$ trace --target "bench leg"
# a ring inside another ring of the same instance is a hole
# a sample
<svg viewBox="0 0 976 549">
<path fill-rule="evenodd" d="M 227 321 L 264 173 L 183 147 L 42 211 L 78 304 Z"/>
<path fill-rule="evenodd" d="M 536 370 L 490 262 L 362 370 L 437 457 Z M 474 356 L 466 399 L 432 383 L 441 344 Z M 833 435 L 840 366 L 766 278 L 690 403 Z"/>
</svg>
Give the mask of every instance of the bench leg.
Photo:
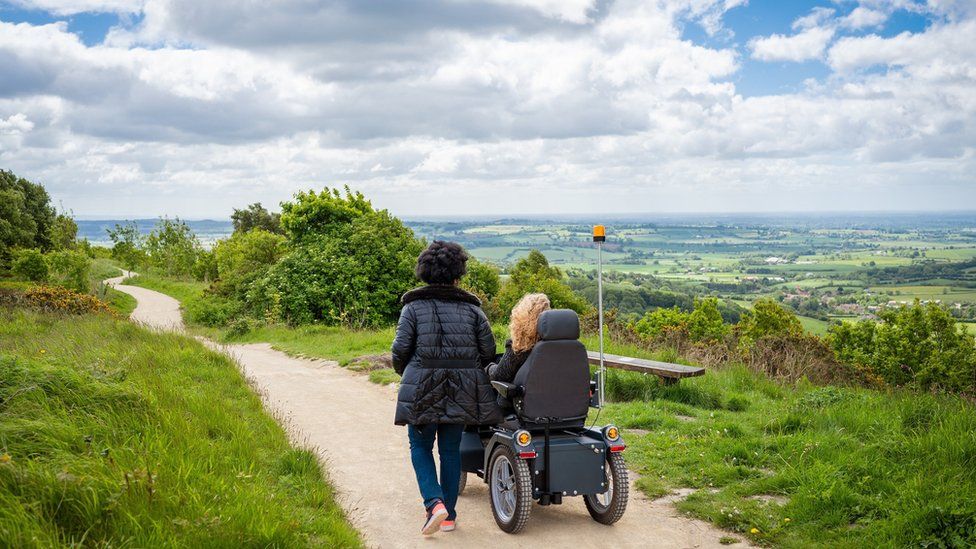
<svg viewBox="0 0 976 549">
<path fill-rule="evenodd" d="M 670 386 L 678 384 L 679 380 L 678 378 L 662 377 L 663 382 L 665 386 Z"/>
</svg>

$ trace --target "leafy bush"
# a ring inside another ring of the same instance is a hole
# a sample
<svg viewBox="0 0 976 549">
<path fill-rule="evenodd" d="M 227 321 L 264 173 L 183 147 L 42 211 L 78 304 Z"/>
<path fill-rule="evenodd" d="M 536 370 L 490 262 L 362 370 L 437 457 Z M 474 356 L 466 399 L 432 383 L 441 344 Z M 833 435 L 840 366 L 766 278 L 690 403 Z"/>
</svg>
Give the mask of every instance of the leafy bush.
<svg viewBox="0 0 976 549">
<path fill-rule="evenodd" d="M 510 272 L 509 279 L 497 294 L 497 305 L 503 315 L 507 318 L 511 310 L 521 297 L 528 293 L 545 293 L 549 298 L 553 309 L 570 309 L 582 314 L 590 308 L 589 304 L 569 287 L 563 279 L 562 272 L 556 267 L 551 267 L 544 255 L 537 250 L 532 250 L 527 257 L 519 260 Z"/>
<path fill-rule="evenodd" d="M 219 280 L 218 286 L 220 293 L 237 297 L 243 300 L 250 285 L 253 281 L 264 276 L 270 266 L 280 259 L 285 250 L 285 237 L 259 228 L 246 232 L 235 232 L 230 238 L 219 241 L 215 247 L 214 252 Z"/>
<path fill-rule="evenodd" d="M 281 319 L 293 324 L 320 321 L 357 327 L 382 325 L 394 321 L 398 315 L 400 295 L 415 285 L 414 265 L 423 245 L 402 222 L 385 211 L 363 211 L 363 196 L 347 194 L 348 205 L 337 193 L 324 192 L 319 195 L 300 195 L 299 205 L 284 203 L 282 221 L 289 233 L 302 239 L 293 244 L 292 250 L 270 268 L 264 277 L 254 282 L 247 294 L 247 302 L 257 312 L 280 311 Z M 337 218 L 329 218 L 327 212 L 337 212 Z"/>
<path fill-rule="evenodd" d="M 204 299 L 199 299 L 183 302 L 183 306 L 188 319 L 192 322 L 213 327 L 222 327 L 241 314 L 242 305 L 240 302 L 215 295 L 211 295 Z"/>
<path fill-rule="evenodd" d="M 218 266 L 214 250 L 204 250 L 202 249 L 198 251 L 192 270 L 193 277 L 197 280 L 205 282 L 211 282 L 217 280 L 218 276 Z"/>
<path fill-rule="evenodd" d="M 53 284 L 60 285 L 75 291 L 84 293 L 91 290 L 89 273 L 91 265 L 90 259 L 84 253 L 72 251 L 61 251 L 48 254 L 47 259 L 50 270 L 50 280 Z"/>
<path fill-rule="evenodd" d="M 310 237 L 321 236 L 334 237 L 347 232 L 349 226 L 355 219 L 375 213 L 371 203 L 359 192 L 354 193 L 346 186 L 344 195 L 337 189 L 325 189 L 319 193 L 312 191 L 297 193 L 293 202 L 282 203 L 281 226 L 292 242 L 298 242 Z"/>
<path fill-rule="evenodd" d="M 804 331 L 799 319 L 792 313 L 771 299 L 760 299 L 755 302 L 752 310 L 744 313 L 742 318 L 736 326 L 736 330 L 739 336 L 740 349 L 747 351 L 758 340 L 766 336 L 782 337 L 801 336 Z"/>
<path fill-rule="evenodd" d="M 637 322 L 632 327 L 633 331 L 641 337 L 645 339 L 654 339 L 668 332 L 683 332 L 688 330 L 689 321 L 690 314 L 683 311 L 676 307 L 671 308 L 661 308 L 648 312 Z"/>
<path fill-rule="evenodd" d="M 718 300 L 713 297 L 695 300 L 694 310 L 688 317 L 687 328 L 692 341 L 715 341 L 723 339 L 729 331 L 729 326 L 725 324 L 719 306 Z"/>
<path fill-rule="evenodd" d="M 47 261 L 41 252 L 36 249 L 27 249 L 18 251 L 14 255 L 14 260 L 12 266 L 12 271 L 14 275 L 29 281 L 36 282 L 42 282 L 47 280 L 49 275 L 49 269 Z"/>
<path fill-rule="evenodd" d="M 976 392 L 976 344 L 973 336 L 960 328 L 949 310 L 934 303 L 921 305 L 916 301 L 914 305 L 883 309 L 878 315 L 881 322 L 866 320 L 855 323 L 845 323 L 833 326 L 829 330 L 828 340 L 838 359 L 864 371 L 878 375 L 886 382 L 893 385 L 915 385 L 921 388 L 936 387 L 951 391 Z"/>
</svg>

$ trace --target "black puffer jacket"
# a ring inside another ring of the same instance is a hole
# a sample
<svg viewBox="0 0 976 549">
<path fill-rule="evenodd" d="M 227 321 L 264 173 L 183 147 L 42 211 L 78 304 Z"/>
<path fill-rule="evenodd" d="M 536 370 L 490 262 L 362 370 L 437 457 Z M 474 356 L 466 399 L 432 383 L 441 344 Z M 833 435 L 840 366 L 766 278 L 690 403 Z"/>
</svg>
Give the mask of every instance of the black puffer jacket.
<svg viewBox="0 0 976 549">
<path fill-rule="evenodd" d="M 501 421 L 502 415 L 484 368 L 495 356 L 495 344 L 490 324 L 481 308 L 477 297 L 454 286 L 429 285 L 408 292 L 401 298 L 404 303 L 392 348 L 393 367 L 402 377 L 396 407 L 395 422 L 400 425 L 409 424 L 420 425 L 438 423 L 469 424 L 491 424 Z"/>
</svg>

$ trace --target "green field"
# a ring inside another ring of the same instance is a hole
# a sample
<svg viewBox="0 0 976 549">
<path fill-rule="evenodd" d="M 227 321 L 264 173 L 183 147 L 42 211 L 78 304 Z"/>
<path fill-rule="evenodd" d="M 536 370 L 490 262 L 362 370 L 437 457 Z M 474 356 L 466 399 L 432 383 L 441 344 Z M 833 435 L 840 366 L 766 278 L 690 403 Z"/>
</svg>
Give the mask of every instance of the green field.
<svg viewBox="0 0 976 549">
<path fill-rule="evenodd" d="M 208 350 L 192 338 L 150 331 L 106 315 L 78 317 L 0 309 L 0 545 L 14 547 L 90 546 L 95 547 L 360 547 L 360 537 L 344 518 L 313 452 L 292 447 L 282 427 L 267 414 L 231 359 Z"/>
</svg>

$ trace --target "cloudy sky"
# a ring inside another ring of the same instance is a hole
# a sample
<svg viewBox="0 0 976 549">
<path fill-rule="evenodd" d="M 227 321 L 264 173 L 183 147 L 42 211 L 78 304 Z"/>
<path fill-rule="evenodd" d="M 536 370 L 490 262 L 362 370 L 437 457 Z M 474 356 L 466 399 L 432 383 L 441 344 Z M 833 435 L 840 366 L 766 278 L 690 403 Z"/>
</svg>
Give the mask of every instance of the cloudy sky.
<svg viewBox="0 0 976 549">
<path fill-rule="evenodd" d="M 80 217 L 147 216 L 226 217 L 233 207 L 258 200 L 273 206 L 299 189 L 347 184 L 400 215 L 613 212 L 936 210 L 976 208 L 976 0 L 825 0 L 821 1 L 723 0 L 0 0 L 0 167 L 45 184 L 57 201 Z"/>
</svg>

